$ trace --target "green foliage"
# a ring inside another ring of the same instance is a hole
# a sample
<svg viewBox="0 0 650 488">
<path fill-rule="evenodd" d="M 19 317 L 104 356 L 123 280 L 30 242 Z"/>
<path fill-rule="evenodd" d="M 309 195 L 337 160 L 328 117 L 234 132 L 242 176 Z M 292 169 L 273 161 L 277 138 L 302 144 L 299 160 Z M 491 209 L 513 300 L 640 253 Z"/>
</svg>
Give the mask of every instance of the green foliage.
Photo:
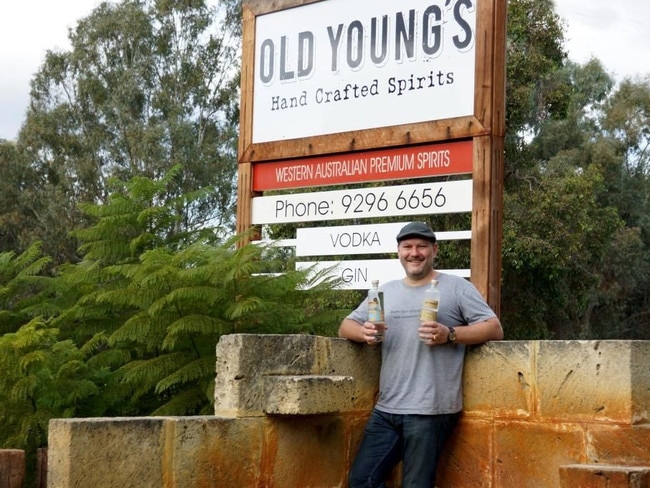
<svg viewBox="0 0 650 488">
<path fill-rule="evenodd" d="M 118 4 L 104 3 L 71 32 L 72 51 L 48 54 L 32 85 L 32 105 L 17 144 L 0 142 L 0 318 L 0 446 L 34 450 L 46 444 L 47 422 L 51 417 L 210 414 L 213 408 L 215 346 L 224 333 L 295 333 L 335 335 L 340 319 L 363 298 L 360 291 L 333 291 L 335 282 L 310 271 L 294 271 L 291 251 L 241 244 L 244 236 L 230 236 L 234 204 L 235 150 L 238 92 L 237 47 L 225 34 L 217 38 L 215 18 L 238 31 L 240 1 L 225 1 L 223 19 L 202 2 L 126 0 Z M 650 333 L 650 200 L 649 159 L 650 79 L 626 80 L 616 85 L 596 59 L 581 66 L 565 61 L 561 24 L 550 1 L 513 0 L 509 2 L 506 162 L 503 255 L 502 317 L 507 339 L 649 339 Z M 442 242 L 438 267 L 469 267 L 469 244 Z M 469 215 L 423 216 L 438 230 L 470 229 Z M 271 237 L 294 237 L 295 225 L 271 227 Z"/>
<path fill-rule="evenodd" d="M 597 188 L 603 184 L 597 174 L 583 175 L 572 173 L 570 167 L 566 173 L 555 171 L 540 175 L 534 187 L 524 188 L 514 197 L 510 196 L 506 203 L 507 214 L 505 219 L 503 252 L 504 270 L 504 293 L 502 299 L 502 314 L 510 327 L 508 331 L 511 338 L 583 337 L 584 314 L 602 281 L 602 265 L 611 251 L 611 237 L 621 230 L 622 225 L 614 209 L 601 208 L 596 199 Z"/>
<path fill-rule="evenodd" d="M 97 221 L 94 225 L 76 233 L 87 256 L 78 264 L 65 267 L 60 274 L 61 290 L 74 289 L 80 292 L 77 300 L 54 321 L 57 327 L 80 344 L 102 335 L 106 337 L 105 345 L 93 358 L 93 362 L 114 371 L 114 381 L 107 386 L 116 390 L 110 396 L 123 396 L 123 409 L 130 414 L 146 414 L 177 409 L 176 414 L 207 413 L 212 409 L 215 349 L 220 335 L 231 333 L 313 333 L 340 321 L 341 313 L 322 310 L 315 305 L 331 299 L 333 281 L 306 271 L 287 270 L 280 274 L 266 274 L 268 267 L 279 269 L 283 263 L 269 263 L 270 249 L 253 245 L 236 247 L 241 235 L 219 243 L 214 234 L 204 230 L 184 234 L 181 240 L 171 231 L 175 217 L 175 201 L 161 206 L 159 197 L 174 180 L 173 171 L 158 181 L 135 178 L 127 183 L 115 185 L 116 190 L 105 205 L 86 205 L 84 210 Z M 178 396 L 190 399 L 194 403 L 181 405 Z"/>
<path fill-rule="evenodd" d="M 0 411 L 0 446 L 27 449 L 40 447 L 46 444 L 47 424 L 50 418 L 64 418 L 78 416 L 93 416 L 103 412 L 107 399 L 101 397 L 101 388 L 109 373 L 107 369 L 90 367 L 86 360 L 92 352 L 79 350 L 70 340 L 59 340 L 59 332 L 46 321 L 36 318 L 24 325 L 16 332 L 0 336 L 0 389 L 3 393 Z"/>
<path fill-rule="evenodd" d="M 21 221 L 25 220 L 24 210 L 20 207 L 21 182 L 30 179 L 18 162 L 18 153 L 15 144 L 0 139 L 0 167 L 3 177 L 0 181 L 0 222 L 0 252 L 19 252 L 21 237 Z"/>
<path fill-rule="evenodd" d="M 105 395 L 105 385 L 110 379 L 110 371 L 89 361 L 94 351 L 92 347 L 78 349 L 71 340 L 61 340 L 57 329 L 53 328 L 46 320 L 35 318 L 19 328 L 16 332 L 0 335 L 0 434 L 0 448 L 24 449 L 26 453 L 27 483 L 33 483 L 37 449 L 46 446 L 49 420 L 53 418 L 87 417 L 103 415 L 113 399 Z"/>
<path fill-rule="evenodd" d="M 507 7 L 506 82 L 506 127 L 505 146 L 506 186 L 510 183 L 509 179 L 533 166 L 534 160 L 529 159 L 526 137 L 531 131 L 535 131 L 544 120 L 563 118 L 572 88 L 564 79 L 558 78 L 557 74 L 564 64 L 566 57 L 563 47 L 563 28 L 560 19 L 554 10 L 552 0 L 510 0 Z"/>
<path fill-rule="evenodd" d="M 156 181 L 137 177 L 126 183 L 114 183 L 115 191 L 104 205 L 84 205 L 84 211 L 95 224 L 77 232 L 84 258 L 80 263 L 62 266 L 39 295 L 43 269 L 48 261 L 40 256 L 38 245 L 18 258 L 11 253 L 0 254 L 0 275 L 6 283 L 0 291 L 4 316 L 11 316 L 11 329 L 0 338 L 0 446 L 26 448 L 32 452 L 46 443 L 48 419 L 77 416 L 172 415 L 210 414 L 213 410 L 215 348 L 221 335 L 232 333 L 321 333 L 338 322 L 344 312 L 321 308 L 334 302 L 333 280 L 308 270 L 266 274 L 267 267 L 279 268 L 283 263 L 269 263 L 270 249 L 254 245 L 239 246 L 241 235 L 222 242 L 206 229 L 183 233 L 182 238 L 171 231 L 177 218 L 175 201 L 164 204 L 161 197 L 174 182 L 176 169 Z M 30 319 L 35 299 L 50 313 Z"/>
<path fill-rule="evenodd" d="M 521 167 L 515 177 L 511 176 L 505 203 L 502 309 L 507 338 L 646 338 L 650 327 L 648 309 L 650 292 L 648 238 L 648 159 L 647 109 L 650 98 L 648 83 L 625 81 L 616 87 L 599 62 L 592 60 L 582 67 L 569 63 L 555 74 L 573 87 L 564 118 L 548 118 L 536 124 L 533 136 L 525 147 L 529 168 Z"/>
<path fill-rule="evenodd" d="M 51 259 L 42 256 L 40 243 L 36 242 L 23 253 L 17 256 L 12 252 L 0 253 L 0 334 L 14 332 L 30 317 L 42 314 L 48 315 L 52 313 L 45 297 L 51 285 L 51 279 L 42 275 Z"/>
<path fill-rule="evenodd" d="M 103 2 L 87 17 L 80 21 L 70 34 L 71 51 L 48 51 L 44 62 L 32 81 L 31 101 L 26 120 L 15 147 L 0 148 L 0 162 L 10 164 L 13 188 L 24 188 L 25 195 L 18 195 L 20 206 L 0 206 L 0 236 L 3 220 L 8 223 L 7 231 L 18 246 L 36 237 L 44 242 L 45 250 L 57 263 L 74 262 L 80 258 L 77 249 L 78 243 L 69 233 L 88 224 L 80 209 L 83 204 L 103 202 L 111 192 L 110 181 L 115 178 L 125 181 L 138 176 L 155 179 L 177 167 L 173 185 L 159 199 L 176 202 L 175 232 L 193 231 L 207 225 L 217 226 L 224 237 L 233 227 L 235 188 L 239 77 L 239 52 L 220 10 L 208 7 L 203 0 L 189 2 L 124 0 L 118 3 Z M 198 192 L 189 205 L 178 197 Z M 19 216 L 23 229 L 13 224 Z M 17 246 L 1 250 L 23 250 Z"/>
<path fill-rule="evenodd" d="M 516 133 L 527 126 L 533 126 L 551 116 L 561 115 L 569 94 L 568 87 L 557 80 L 553 75 L 562 65 L 566 57 L 563 47 L 563 27 L 560 19 L 554 10 L 552 0 L 513 0 L 508 2 L 507 47 L 507 126 Z"/>
</svg>

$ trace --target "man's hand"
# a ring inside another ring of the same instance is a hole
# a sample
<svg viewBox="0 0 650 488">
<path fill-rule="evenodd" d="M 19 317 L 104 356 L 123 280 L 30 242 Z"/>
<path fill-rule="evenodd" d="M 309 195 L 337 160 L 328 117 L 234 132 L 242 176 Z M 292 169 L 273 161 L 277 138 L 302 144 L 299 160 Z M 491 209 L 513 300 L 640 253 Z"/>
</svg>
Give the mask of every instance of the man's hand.
<svg viewBox="0 0 650 488">
<path fill-rule="evenodd" d="M 447 343 L 450 331 L 448 327 L 436 321 L 428 321 L 420 323 L 422 324 L 418 329 L 418 333 L 420 338 L 425 344 L 430 346 L 443 344 Z"/>
</svg>

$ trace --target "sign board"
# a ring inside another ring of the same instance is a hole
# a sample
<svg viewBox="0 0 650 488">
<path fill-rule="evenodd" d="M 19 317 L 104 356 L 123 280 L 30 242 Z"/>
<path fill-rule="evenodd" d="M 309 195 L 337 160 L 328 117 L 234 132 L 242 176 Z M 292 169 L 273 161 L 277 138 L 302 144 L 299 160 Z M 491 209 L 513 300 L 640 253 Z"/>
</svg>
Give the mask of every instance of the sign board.
<svg viewBox="0 0 650 488">
<path fill-rule="evenodd" d="M 427 220 L 427 215 L 472 211 L 470 251 L 472 281 L 498 314 L 500 301 L 505 109 L 506 0 L 280 0 L 243 0 L 243 22 L 237 218 L 237 233 L 259 239 L 262 225 L 354 219 L 357 224 L 369 217 Z M 412 179 L 449 174 L 470 174 L 471 180 L 415 185 Z M 282 190 L 329 185 L 356 185 L 356 189 L 281 195 Z M 377 181 L 396 181 L 383 189 L 366 184 Z M 325 241 L 337 238 L 331 234 L 314 236 Z M 364 251 L 374 248 L 365 244 L 354 249 Z M 350 244 L 358 236 L 348 235 Z M 273 189 L 276 195 L 262 194 Z"/>
<path fill-rule="evenodd" d="M 371 286 L 371 281 L 376 279 L 383 283 L 404 277 L 404 270 L 398 259 L 377 259 L 379 260 L 314 261 L 296 262 L 296 268 L 302 270 L 307 269 L 311 269 L 316 272 L 320 272 L 327 271 L 328 275 L 333 276 L 342 280 L 342 285 L 338 288 L 343 289 L 369 289 Z M 466 278 L 470 277 L 470 269 L 456 269 L 452 270 L 438 269 L 438 272 L 457 275 Z"/>
<path fill-rule="evenodd" d="M 383 217 L 424 215 L 468 212 L 472 211 L 472 180 L 456 181 L 342 190 L 266 196 L 253 198 L 252 205 L 252 224 L 265 224 Z"/>
<path fill-rule="evenodd" d="M 435 176 L 467 174 L 472 172 L 472 144 L 471 140 L 397 148 L 279 161 L 259 163 L 253 165 L 253 190 L 260 191 L 356 183 L 374 181 L 397 180 Z"/>
<path fill-rule="evenodd" d="M 323 256 L 360 255 L 394 253 L 397 251 L 396 235 L 406 222 L 393 222 L 393 223 L 307 228 L 298 228 L 296 232 L 296 256 Z M 456 232 L 436 232 L 437 241 L 471 239 L 471 231 L 458 231 Z"/>
<path fill-rule="evenodd" d="M 258 143 L 467 116 L 474 114 L 475 50 L 477 33 L 475 0 L 411 0 L 404 2 L 369 0 L 327 0 L 256 17 L 254 49 L 254 82 L 252 142 Z"/>
</svg>

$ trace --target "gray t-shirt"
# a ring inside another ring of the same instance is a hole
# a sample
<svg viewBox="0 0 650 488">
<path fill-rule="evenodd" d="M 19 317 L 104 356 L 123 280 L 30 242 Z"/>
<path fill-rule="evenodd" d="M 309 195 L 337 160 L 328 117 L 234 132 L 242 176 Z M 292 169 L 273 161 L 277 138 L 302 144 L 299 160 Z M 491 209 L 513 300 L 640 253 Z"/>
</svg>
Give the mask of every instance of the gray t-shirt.
<svg viewBox="0 0 650 488">
<path fill-rule="evenodd" d="M 415 287 L 407 286 L 403 280 L 394 280 L 383 284 L 385 317 L 387 328 L 383 338 L 379 398 L 375 408 L 388 413 L 403 414 L 422 414 L 429 415 L 454 413 L 462 410 L 462 375 L 465 351 L 465 345 L 453 344 L 427 346 L 418 337 L 419 317 L 425 290 L 431 284 Z M 468 281 L 458 276 L 438 273 L 440 296 L 438 320 L 443 325 L 457 327 L 483 321 L 496 316 L 475 287 Z M 367 318 L 367 304 L 365 300 L 347 318 L 363 324 Z"/>
</svg>

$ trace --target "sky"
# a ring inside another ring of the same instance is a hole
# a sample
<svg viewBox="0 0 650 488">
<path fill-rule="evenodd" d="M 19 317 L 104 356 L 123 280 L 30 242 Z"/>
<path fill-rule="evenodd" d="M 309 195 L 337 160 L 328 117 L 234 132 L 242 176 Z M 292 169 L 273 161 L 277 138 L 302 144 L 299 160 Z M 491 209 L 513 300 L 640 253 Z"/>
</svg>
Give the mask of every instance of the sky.
<svg viewBox="0 0 650 488">
<path fill-rule="evenodd" d="M 78 20 L 88 15 L 102 1 L 98 0 L 0 0 L 0 139 L 15 140 L 24 120 L 29 99 L 30 81 L 43 62 L 47 50 L 67 50 L 70 46 L 67 38 L 69 29 L 74 29 Z M 650 76 L 650 0 L 555 0 L 557 13 L 564 19 L 566 26 L 566 48 L 572 61 L 583 63 L 594 57 L 600 60 L 607 71 L 620 80 L 625 77 Z"/>
</svg>

